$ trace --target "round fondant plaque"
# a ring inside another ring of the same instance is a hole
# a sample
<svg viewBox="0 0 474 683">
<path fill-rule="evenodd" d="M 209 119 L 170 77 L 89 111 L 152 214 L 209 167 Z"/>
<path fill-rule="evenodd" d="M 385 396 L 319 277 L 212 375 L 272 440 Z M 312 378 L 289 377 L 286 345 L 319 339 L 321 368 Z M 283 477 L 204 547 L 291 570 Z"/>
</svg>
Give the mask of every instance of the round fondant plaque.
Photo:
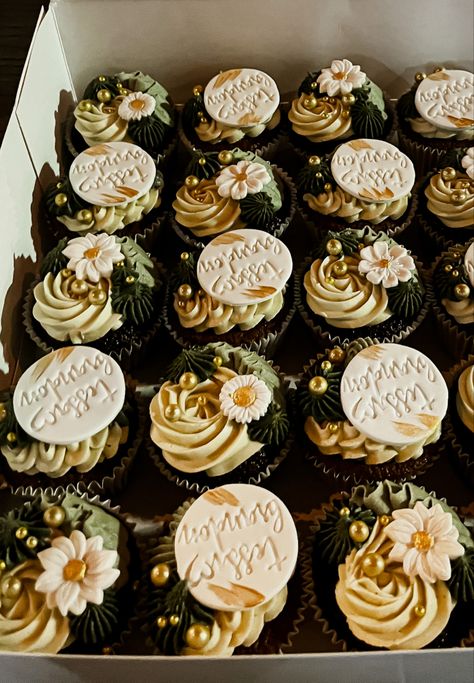
<svg viewBox="0 0 474 683">
<path fill-rule="evenodd" d="M 16 419 L 25 432 L 35 439 L 47 443 L 62 445 L 74 443 L 93 435 L 108 426 L 115 418 L 123 407 L 125 396 L 125 382 L 122 370 L 116 361 L 107 355 L 91 347 L 81 346 L 79 347 L 64 347 L 47 355 L 36 362 L 23 373 L 14 391 L 13 403 Z"/>
<path fill-rule="evenodd" d="M 346 417 L 362 434 L 380 443 L 401 447 L 420 441 L 430 433 L 443 418 L 447 410 L 448 390 L 441 373 L 429 358 L 417 350 L 403 345 L 389 343 L 371 346 L 357 354 L 349 363 L 344 372 L 341 383 L 341 402 Z"/>
<path fill-rule="evenodd" d="M 122 205 L 138 199 L 147 193 L 153 185 L 156 175 L 156 167 L 152 157 L 142 149 L 136 145 L 124 142 L 110 142 L 90 147 L 75 158 L 70 167 L 69 176 L 72 188 L 76 194 L 92 205 L 106 207 Z"/>
<path fill-rule="evenodd" d="M 383 202 L 395 200 L 405 196 L 411 191 L 415 181 L 415 171 L 412 161 L 394 145 L 384 141 L 368 139 L 358 139 L 340 145 L 336 150 L 331 161 L 331 169 L 334 179 L 340 187 L 351 195 L 361 200 L 373 202 Z"/>
<path fill-rule="evenodd" d="M 466 251 L 464 259 L 464 264 L 468 278 L 472 287 L 474 287 L 474 242 L 472 242 Z"/>
<path fill-rule="evenodd" d="M 230 305 L 247 305 L 259 303 L 267 300 L 283 289 L 292 272 L 292 258 L 287 246 L 279 239 L 263 231 L 252 229 L 242 229 L 224 233 L 214 238 L 202 251 L 197 264 L 197 278 L 203 290 L 220 302 Z"/>
<path fill-rule="evenodd" d="M 296 564 L 298 549 L 298 542 L 295 525 L 287 508 L 275 494 L 260 487 L 244 484 L 232 484 L 208 491 L 195 501 L 183 517 L 177 529 L 175 540 L 175 552 L 178 575 L 187 582 L 190 591 L 197 601 L 213 609 L 229 611 L 250 609 L 266 602 L 276 595 L 288 582 L 292 575 Z"/>
<path fill-rule="evenodd" d="M 459 131 L 474 127 L 474 74 L 463 70 L 446 70 L 442 69 L 429 75 L 420 82 L 415 94 L 415 106 L 421 117 L 438 128 L 454 131 Z"/>
<path fill-rule="evenodd" d="M 265 73 L 256 69 L 242 68 L 225 71 L 212 78 L 207 85 L 204 92 L 204 102 L 207 112 L 215 120 L 230 127 L 246 127 L 265 123 L 269 121 L 278 107 L 280 99 L 278 88 L 274 80 Z"/>
</svg>

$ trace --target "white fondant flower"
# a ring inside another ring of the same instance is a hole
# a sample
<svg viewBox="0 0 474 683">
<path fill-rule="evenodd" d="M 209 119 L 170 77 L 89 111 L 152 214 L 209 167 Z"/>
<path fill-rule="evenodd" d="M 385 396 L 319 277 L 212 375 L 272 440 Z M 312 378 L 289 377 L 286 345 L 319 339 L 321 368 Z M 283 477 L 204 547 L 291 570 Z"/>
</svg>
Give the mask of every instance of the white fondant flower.
<svg viewBox="0 0 474 683">
<path fill-rule="evenodd" d="M 334 60 L 329 68 L 322 69 L 321 73 L 316 80 L 319 85 L 320 92 L 327 92 L 330 97 L 340 94 L 344 95 L 350 93 L 352 89 L 361 87 L 364 83 L 366 79 L 366 74 L 360 70 L 360 66 L 354 65 L 347 59 L 341 60 Z"/>
<path fill-rule="evenodd" d="M 458 532 L 453 523 L 452 514 L 444 511 L 439 503 L 428 509 L 421 501 L 417 501 L 413 509 L 405 509 L 395 510 L 392 514 L 394 521 L 388 524 L 385 530 L 387 536 L 395 543 L 389 554 L 389 559 L 403 563 L 403 571 L 410 577 L 419 576 L 425 581 L 433 583 L 439 580 L 447 581 L 451 575 L 450 559 L 454 559 L 464 554 L 464 548 L 458 541 Z"/>
<path fill-rule="evenodd" d="M 235 200 L 240 200 L 244 198 L 249 194 L 254 194 L 261 191 L 264 185 L 270 182 L 271 178 L 264 165 L 259 163 L 242 160 L 235 164 L 224 168 L 216 178 L 216 184 L 218 188 L 218 193 L 222 198 L 231 197 Z"/>
<path fill-rule="evenodd" d="M 472 179 L 474 180 L 474 147 L 472 147 L 467 150 L 466 155 L 462 157 L 461 163 L 462 167 L 466 170 L 466 174 Z"/>
<path fill-rule="evenodd" d="M 134 120 L 139 120 L 144 117 L 147 117 L 154 113 L 156 105 L 155 99 L 150 94 L 139 92 L 133 92 L 123 98 L 119 106 L 118 111 L 119 117 L 127 121 Z"/>
<path fill-rule="evenodd" d="M 358 265 L 359 272 L 366 275 L 367 280 L 374 284 L 382 284 L 383 287 L 387 288 L 396 286 L 400 282 L 407 282 L 412 276 L 412 272 L 415 268 L 415 264 L 413 259 L 405 248 L 399 245 L 395 245 L 389 248 L 387 242 L 377 241 L 371 246 L 364 247 L 360 252 L 361 259 Z"/>
<path fill-rule="evenodd" d="M 64 536 L 53 539 L 50 547 L 38 553 L 38 557 L 45 571 L 38 577 L 34 588 L 39 592 L 46 593 L 46 600 L 48 608 L 52 609 L 56 606 L 62 615 L 66 616 L 68 612 L 77 615 L 82 614 L 86 608 L 87 603 L 102 604 L 104 595 L 103 591 L 113 585 L 120 574 L 120 570 L 113 567 L 116 562 L 118 553 L 114 550 L 103 550 L 103 539 L 100 535 L 87 538 L 80 530 L 73 530 L 69 538 Z"/>
<path fill-rule="evenodd" d="M 219 395 L 219 400 L 221 404 L 221 409 L 224 415 L 240 423 L 248 423 L 261 417 L 265 414 L 270 403 L 272 396 L 271 392 L 265 383 L 254 375 L 250 374 L 237 376 L 229 380 L 223 385 Z"/>
<path fill-rule="evenodd" d="M 75 272 L 78 279 L 87 280 L 93 283 L 98 283 L 101 277 L 109 278 L 112 274 L 113 270 L 113 264 L 122 261 L 124 257 L 120 249 L 120 246 L 113 235 L 108 235 L 105 233 L 88 234 L 83 237 L 74 238 L 69 241 L 67 246 L 62 252 L 69 260 L 67 267 Z"/>
</svg>

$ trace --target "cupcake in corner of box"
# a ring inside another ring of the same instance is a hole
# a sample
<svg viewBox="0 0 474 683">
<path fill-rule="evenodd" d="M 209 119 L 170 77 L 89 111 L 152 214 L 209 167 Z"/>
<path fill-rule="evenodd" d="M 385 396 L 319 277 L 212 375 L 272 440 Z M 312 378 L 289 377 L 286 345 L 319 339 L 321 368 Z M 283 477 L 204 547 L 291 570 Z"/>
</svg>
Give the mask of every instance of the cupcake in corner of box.
<svg viewBox="0 0 474 683">
<path fill-rule="evenodd" d="M 110 653 L 112 645 L 121 643 L 121 635 L 127 628 L 132 610 L 132 578 L 136 572 L 132 555 L 134 547 L 130 532 L 122 522 L 116 509 L 111 509 L 96 498 L 64 494 L 53 497 L 38 496 L 0 514 L 0 565 L 2 570 L 0 580 L 1 599 L 0 608 L 0 652 L 54 654 L 65 651 L 72 654 L 91 654 Z"/>
<path fill-rule="evenodd" d="M 428 75 L 420 72 L 416 74 L 414 84 L 408 92 L 401 96 L 397 104 L 399 145 L 414 162 L 418 174 L 423 175 L 433 169 L 442 168 L 444 155 L 449 152 L 466 146 L 466 141 L 474 140 L 474 74 L 465 70 L 450 70 L 438 67 L 434 72 Z"/>
<path fill-rule="evenodd" d="M 181 118 L 179 131 L 183 142 L 189 151 L 197 148 L 205 151 L 226 149 L 233 144 L 244 150 L 255 152 L 263 156 L 271 155 L 277 147 L 280 134 L 280 96 L 277 85 L 271 76 L 257 69 L 251 68 L 241 68 L 223 71 L 212 78 L 205 87 L 198 85 L 194 86 L 192 97 L 185 103 Z"/>
<path fill-rule="evenodd" d="M 455 510 L 442 499 L 410 483 L 401 485 L 386 480 L 374 485 L 362 485 L 325 507 L 316 525 L 314 545 L 312 577 L 317 606 L 321 611 L 320 618 L 348 650 L 375 648 L 394 650 L 414 650 L 426 647 L 459 647 L 474 627 L 474 540 L 470 529 Z"/>
<path fill-rule="evenodd" d="M 208 491 L 195 500 L 186 502 L 173 514 L 166 533 L 148 553 L 148 575 L 143 580 L 144 595 L 142 612 L 149 638 L 157 654 L 192 656 L 230 656 L 236 654 L 271 652 L 278 653 L 292 627 L 295 597 L 292 580 L 298 556 L 298 537 L 291 514 L 281 500 L 271 492 L 251 485 L 233 484 Z"/>
<path fill-rule="evenodd" d="M 223 341 L 235 346 L 246 346 L 258 352 L 268 352 L 275 349 L 288 325 L 294 312 L 291 253 L 282 241 L 263 231 L 246 228 L 225 233 L 213 239 L 200 253 L 182 252 L 178 267 L 170 274 L 164 318 L 166 326 L 175 340 L 182 346 L 201 345 L 216 341 Z"/>
<path fill-rule="evenodd" d="M 362 339 L 351 343 L 346 348 L 333 347 L 320 354 L 303 369 L 296 396 L 296 403 L 309 448 L 307 454 L 314 464 L 325 472 L 350 481 L 375 481 L 387 477 L 400 481 L 412 479 L 426 470 L 439 454 L 435 444 L 441 436 L 441 424 L 448 407 L 448 389 L 440 372 L 429 358 L 419 351 L 400 344 L 384 344 Z"/>
<path fill-rule="evenodd" d="M 329 153 L 339 144 L 348 138 L 371 138 L 386 139 L 391 135 L 393 123 L 393 112 L 381 89 L 367 77 L 359 65 L 354 65 L 347 59 L 333 61 L 330 66 L 319 71 L 309 73 L 298 88 L 297 97 L 292 100 L 288 116 L 291 126 L 290 142 L 300 155 L 323 153 Z"/>
<path fill-rule="evenodd" d="M 474 436 L 474 355 L 471 354 L 452 368 L 447 375 L 447 382 L 450 387 L 450 395 L 447 428 L 444 434 L 443 445 L 448 456 L 453 456 L 461 466 L 472 484 L 474 484 L 474 453 L 472 447 Z"/>
<path fill-rule="evenodd" d="M 293 219 L 296 203 L 296 193 L 292 182 L 286 173 L 253 153 L 236 149 L 207 153 L 195 152 L 186 172 L 187 177 L 177 192 L 172 205 L 174 210 L 173 227 L 181 239 L 192 246 L 202 246 L 215 236 L 247 226 L 265 231 L 280 237 Z"/>
<path fill-rule="evenodd" d="M 158 467 L 169 479 L 194 491 L 202 491 L 209 487 L 233 482 L 256 483 L 269 476 L 287 454 L 289 424 L 286 406 L 286 388 L 282 377 L 270 362 L 255 353 L 223 343 L 217 343 L 181 351 L 171 365 L 150 405 L 150 454 Z"/>
<path fill-rule="evenodd" d="M 376 233 L 368 227 L 362 230 L 346 229 L 338 233 L 329 231 L 325 239 L 321 240 L 315 252 L 303 262 L 296 277 L 295 297 L 300 314 L 317 338 L 339 344 L 363 336 L 370 336 L 381 341 L 399 341 L 409 335 L 422 321 L 427 313 L 429 301 L 419 266 L 409 251 L 382 232 Z"/>
<path fill-rule="evenodd" d="M 137 411 L 133 388 L 128 386 L 120 367 L 112 358 L 91 347 L 66 347 L 45 356 L 27 369 L 20 378 L 15 388 L 2 397 L 0 408 L 0 470 L 11 489 L 20 494 L 26 491 L 65 490 L 88 490 L 94 493 L 105 491 L 116 492 L 125 486 L 128 469 L 134 458 L 141 439 L 141 419 Z"/>
<path fill-rule="evenodd" d="M 350 225 L 357 228 L 367 225 L 376 225 L 389 235 L 397 235 L 412 223 L 418 199 L 412 193 L 415 177 L 414 167 L 410 159 L 394 145 L 380 140 L 358 139 L 340 145 L 330 158 L 312 155 L 299 173 L 297 182 L 299 193 L 311 221 L 315 223 L 318 233 L 323 236 L 328 229 L 339 230 Z"/>
</svg>

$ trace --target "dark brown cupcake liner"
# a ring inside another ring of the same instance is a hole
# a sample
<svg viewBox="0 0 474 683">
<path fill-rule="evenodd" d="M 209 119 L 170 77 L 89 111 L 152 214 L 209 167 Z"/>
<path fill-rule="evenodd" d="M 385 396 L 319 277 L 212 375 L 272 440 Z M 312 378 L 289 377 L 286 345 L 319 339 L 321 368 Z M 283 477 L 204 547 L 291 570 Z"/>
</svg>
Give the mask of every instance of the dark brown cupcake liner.
<svg viewBox="0 0 474 683">
<path fill-rule="evenodd" d="M 427 209 L 424 191 L 426 184 L 426 178 L 418 183 L 418 213 L 416 217 L 416 223 L 421 227 L 424 232 L 432 241 L 438 249 L 444 250 L 458 243 L 467 241 L 474 236 L 474 219 L 472 227 L 462 228 L 450 228 L 444 224 L 437 216 L 433 214 Z"/>
</svg>

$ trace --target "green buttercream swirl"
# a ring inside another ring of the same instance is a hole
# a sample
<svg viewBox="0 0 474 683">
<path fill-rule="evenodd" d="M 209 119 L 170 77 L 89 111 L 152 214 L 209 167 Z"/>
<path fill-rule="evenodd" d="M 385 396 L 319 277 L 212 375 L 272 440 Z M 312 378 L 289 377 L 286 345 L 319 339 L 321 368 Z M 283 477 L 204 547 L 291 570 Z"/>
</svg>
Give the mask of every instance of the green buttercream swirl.
<svg viewBox="0 0 474 683">
<path fill-rule="evenodd" d="M 196 269 L 197 260 L 198 256 L 196 252 L 183 252 L 188 253 L 189 257 L 186 261 L 181 258 L 171 273 L 169 280 L 171 291 L 173 292 L 182 284 L 189 284 L 194 289 L 199 289 L 200 285 L 197 278 Z"/>
<path fill-rule="evenodd" d="M 289 421 L 287 413 L 282 407 L 272 402 L 268 408 L 264 416 L 257 421 L 253 421 L 248 424 L 248 434 L 253 441 L 258 441 L 266 444 L 278 446 L 284 441 L 289 431 Z"/>
<path fill-rule="evenodd" d="M 56 181 L 48 186 L 44 195 L 44 201 L 47 213 L 51 216 L 57 217 L 62 216 L 66 216 L 73 217 L 78 211 L 89 207 L 73 190 L 68 177 L 61 177 Z M 61 205 L 57 205 L 55 199 L 58 194 L 64 194 L 67 198 L 67 202 Z"/>
<path fill-rule="evenodd" d="M 320 163 L 317 165 L 311 165 L 308 163 L 301 169 L 297 177 L 297 184 L 301 193 L 309 193 L 315 195 L 321 194 L 324 190 L 325 183 L 330 183 L 332 187 L 336 184 L 331 172 L 329 160 L 324 157 L 320 157 Z"/>
<path fill-rule="evenodd" d="M 348 228 L 343 230 L 340 232 L 328 231 L 324 236 L 324 240 L 320 242 L 314 252 L 314 258 L 325 258 L 328 254 L 326 247 L 329 240 L 334 239 L 338 240 L 341 244 L 342 248 L 342 254 L 347 256 L 357 252 L 360 239 L 359 231 Z"/>
<path fill-rule="evenodd" d="M 151 288 L 155 286 L 155 278 L 153 274 L 154 269 L 154 265 L 152 260 L 146 253 L 134 240 L 129 237 L 114 237 L 120 246 L 121 251 L 124 256 L 125 266 L 132 270 L 136 271 L 139 282 Z"/>
<path fill-rule="evenodd" d="M 241 217 L 249 227 L 260 229 L 266 229 L 270 227 L 274 219 L 275 213 L 270 197 L 261 191 L 255 194 L 248 194 L 245 198 L 240 201 Z"/>
<path fill-rule="evenodd" d="M 424 289 L 420 280 L 414 275 L 406 282 L 400 282 L 394 287 L 387 288 L 386 290 L 388 297 L 390 310 L 396 315 L 402 318 L 408 319 L 413 318 L 420 309 L 423 303 Z"/>
<path fill-rule="evenodd" d="M 205 114 L 206 112 L 203 99 L 202 94 L 198 94 L 189 99 L 185 104 L 182 112 L 183 122 L 191 128 L 199 127 L 201 116 L 198 114 Z"/>
<path fill-rule="evenodd" d="M 54 275 L 56 275 L 63 269 L 67 267 L 68 259 L 62 252 L 66 247 L 69 239 L 65 237 L 58 242 L 57 246 L 52 249 L 45 257 L 40 268 L 40 274 L 42 278 L 45 278 L 50 271 Z"/>
<path fill-rule="evenodd" d="M 79 615 L 70 615 L 70 623 L 71 631 L 77 641 L 82 644 L 87 645 L 94 645 L 106 643 L 116 634 L 119 621 L 119 602 L 114 590 L 111 589 L 104 591 L 103 603 L 99 604 L 88 603 L 84 612 Z"/>
<path fill-rule="evenodd" d="M 463 284 L 470 285 L 469 279 L 465 268 L 464 261 L 465 253 L 469 244 L 462 246 L 453 246 L 449 248 L 446 254 L 444 254 L 438 263 L 433 275 L 435 287 L 440 299 L 445 298 L 455 300 L 454 289 L 457 284 Z M 446 266 L 451 266 L 449 271 L 444 270 Z M 457 270 L 457 276 L 453 275 Z"/>
<path fill-rule="evenodd" d="M 129 121 L 128 126 L 128 133 L 133 141 L 152 155 L 156 157 L 163 150 L 163 143 L 167 132 L 165 124 L 156 116 L 154 114 L 134 121 Z"/>
<path fill-rule="evenodd" d="M 131 322 L 136 325 L 140 325 L 148 321 L 152 317 L 154 309 L 154 289 L 141 282 L 137 271 L 125 267 L 121 268 L 115 268 L 112 277 L 111 300 L 113 311 L 121 314 L 124 319 Z M 129 283 L 125 280 L 130 276 L 134 277 L 136 281 Z"/>
<path fill-rule="evenodd" d="M 383 112 L 372 102 L 367 99 L 359 98 L 351 108 L 351 117 L 353 130 L 356 137 L 363 138 L 377 139 L 383 136 L 385 120 Z"/>
<path fill-rule="evenodd" d="M 44 524 L 43 517 L 43 510 L 41 506 L 41 498 L 34 500 L 0 515 L 0 559 L 6 562 L 7 570 L 28 560 L 35 559 L 38 552 L 49 546 L 49 538 L 52 530 Z M 35 548 L 29 548 L 24 541 L 30 536 L 35 537 L 38 542 Z M 22 539 L 18 539 L 15 534 L 21 526 L 27 529 L 27 536 Z"/>
<path fill-rule="evenodd" d="M 405 93 L 399 98 L 397 107 L 401 118 L 404 120 L 410 119 L 419 118 L 419 114 L 416 108 L 415 103 L 415 96 L 417 85 L 415 85 L 406 93 Z"/>
<path fill-rule="evenodd" d="M 200 179 L 209 179 L 216 175 L 223 167 L 219 161 L 217 152 L 205 152 L 197 151 L 194 152 L 185 172 L 185 176 L 193 175 Z M 205 163 L 199 163 L 201 159 L 205 159 Z"/>
<path fill-rule="evenodd" d="M 451 576 L 448 582 L 451 593 L 456 602 L 469 602 L 474 600 L 474 548 L 467 548 L 465 554 L 451 562 Z"/>
<path fill-rule="evenodd" d="M 321 520 L 319 529 L 316 535 L 316 542 L 322 557 L 329 564 L 334 565 L 338 565 L 344 562 L 345 557 L 350 553 L 353 548 L 359 548 L 362 544 L 354 542 L 349 535 L 349 528 L 353 521 L 364 521 L 371 529 L 375 523 L 376 517 L 371 510 L 352 505 L 348 506 L 351 514 L 347 515 L 340 515 L 340 507 L 335 507 L 326 513 L 326 518 Z"/>
<path fill-rule="evenodd" d="M 120 80 L 115 76 L 105 75 L 100 77 L 106 80 L 99 80 L 99 76 L 93 79 L 86 87 L 83 98 L 85 100 L 97 100 L 97 94 L 99 90 L 105 89 L 110 91 L 113 97 L 116 97 L 119 93 Z"/>
<path fill-rule="evenodd" d="M 328 358 L 321 357 L 308 369 L 305 376 L 300 383 L 297 394 L 297 402 L 304 417 L 312 417 L 318 422 L 326 420 L 334 421 L 345 418 L 340 399 L 340 385 L 344 368 L 335 364 L 331 364 L 330 370 L 322 370 L 321 363 Z M 323 394 L 318 396 L 311 393 L 309 389 L 309 382 L 313 376 L 320 376 L 325 378 L 327 382 L 327 390 Z"/>
<path fill-rule="evenodd" d="M 317 96 L 319 94 L 319 87 L 317 83 L 317 79 L 321 73 L 321 71 L 315 71 L 313 72 L 309 72 L 300 85 L 298 89 L 298 96 L 301 96 L 302 94 L 313 95 Z M 316 88 L 312 88 L 311 86 L 314 82 L 316 84 Z"/>
<path fill-rule="evenodd" d="M 177 383 L 182 374 L 186 372 L 191 372 L 196 374 L 201 382 L 210 377 L 216 370 L 216 366 L 213 361 L 215 354 L 213 350 L 208 347 L 200 347 L 196 346 L 189 349 L 183 349 L 177 357 L 173 360 L 168 369 L 165 377 L 172 382 Z"/>
</svg>

